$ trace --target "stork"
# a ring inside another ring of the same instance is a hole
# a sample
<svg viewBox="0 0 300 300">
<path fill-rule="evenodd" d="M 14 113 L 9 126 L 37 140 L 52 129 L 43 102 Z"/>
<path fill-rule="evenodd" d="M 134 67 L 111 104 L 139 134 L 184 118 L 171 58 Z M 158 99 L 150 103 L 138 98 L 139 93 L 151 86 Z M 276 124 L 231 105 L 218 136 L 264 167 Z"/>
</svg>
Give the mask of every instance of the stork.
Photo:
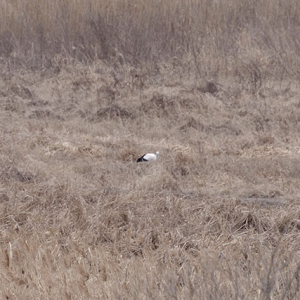
<svg viewBox="0 0 300 300">
<path fill-rule="evenodd" d="M 157 150 L 156 154 L 152 153 L 149 153 L 145 154 L 139 158 L 138 157 L 137 162 L 147 162 L 156 161 L 158 159 L 159 153 Z"/>
</svg>

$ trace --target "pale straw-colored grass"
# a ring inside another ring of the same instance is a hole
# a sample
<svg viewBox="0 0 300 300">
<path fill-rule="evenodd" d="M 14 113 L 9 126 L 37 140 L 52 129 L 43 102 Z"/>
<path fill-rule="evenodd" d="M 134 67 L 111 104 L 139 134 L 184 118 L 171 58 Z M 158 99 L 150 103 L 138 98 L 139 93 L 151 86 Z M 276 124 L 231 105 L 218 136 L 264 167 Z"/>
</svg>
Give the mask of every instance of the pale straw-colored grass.
<svg viewBox="0 0 300 300">
<path fill-rule="evenodd" d="M 299 202 L 299 100 L 298 1 L 189 1 L 60 1 L 1 1 L 0 8 L 0 225 L 0 299 L 299 299 L 299 235 L 300 225 Z M 145 153 L 160 151 L 160 159 L 154 164 L 137 164 L 136 159 Z"/>
<path fill-rule="evenodd" d="M 292 85 L 288 95 L 284 90 L 273 97 L 267 95 L 263 98 L 244 91 L 237 92 L 239 84 L 233 89 L 224 82 L 227 95 L 205 93 L 196 89 L 190 91 L 182 84 L 180 90 L 148 81 L 142 89 L 132 89 L 132 83 L 119 90 L 112 82 L 104 82 L 94 68 L 71 64 L 68 70 L 58 75 L 39 77 L 39 72 L 24 72 L 2 82 L 1 118 L 0 193 L 1 264 L 0 281 L 2 298 L 15 299 L 172 299 L 297 299 L 299 264 L 299 199 L 298 132 L 297 117 L 299 106 L 296 100 L 299 91 L 296 85 Z M 162 153 L 155 164 L 138 164 L 134 161 L 143 153 L 158 150 Z M 112 107 L 107 101 L 107 93 L 101 86 L 107 86 L 118 95 Z M 91 86 L 86 90 L 86 82 L 92 82 Z M 260 101 L 264 102 L 262 115 Z M 156 87 L 156 93 L 149 92 Z"/>
</svg>

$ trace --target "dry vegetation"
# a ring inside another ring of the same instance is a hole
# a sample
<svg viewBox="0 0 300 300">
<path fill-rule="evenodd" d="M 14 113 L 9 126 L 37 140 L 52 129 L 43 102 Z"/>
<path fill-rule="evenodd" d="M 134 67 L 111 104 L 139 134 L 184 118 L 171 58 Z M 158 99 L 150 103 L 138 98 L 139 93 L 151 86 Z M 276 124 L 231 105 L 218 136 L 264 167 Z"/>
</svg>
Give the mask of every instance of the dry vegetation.
<svg viewBox="0 0 300 300">
<path fill-rule="evenodd" d="M 88 1 L 40 0 L 5 0 L 0 3 L 0 246 L 0 299 L 299 299 L 300 243 L 299 145 L 300 89 L 298 82 L 300 66 L 300 2 L 275 0 L 222 1 L 200 0 L 183 1 L 135 0 Z M 161 152 L 159 161 L 152 164 L 138 164 L 134 161 L 144 152 Z"/>
</svg>

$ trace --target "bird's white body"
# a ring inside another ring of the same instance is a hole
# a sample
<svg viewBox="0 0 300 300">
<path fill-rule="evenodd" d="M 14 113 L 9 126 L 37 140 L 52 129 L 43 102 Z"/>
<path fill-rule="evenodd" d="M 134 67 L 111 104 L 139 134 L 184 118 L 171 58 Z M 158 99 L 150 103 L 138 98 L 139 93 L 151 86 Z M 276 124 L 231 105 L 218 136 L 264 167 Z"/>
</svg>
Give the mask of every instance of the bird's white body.
<svg viewBox="0 0 300 300">
<path fill-rule="evenodd" d="M 157 150 L 156 154 L 152 153 L 148 153 L 144 155 L 137 160 L 137 162 L 145 162 L 156 161 L 158 159 L 159 153 Z"/>
<path fill-rule="evenodd" d="M 156 152 L 156 154 L 152 153 L 149 153 L 143 156 L 143 159 L 147 161 L 156 161 L 158 157 L 159 153 L 160 152 Z"/>
</svg>

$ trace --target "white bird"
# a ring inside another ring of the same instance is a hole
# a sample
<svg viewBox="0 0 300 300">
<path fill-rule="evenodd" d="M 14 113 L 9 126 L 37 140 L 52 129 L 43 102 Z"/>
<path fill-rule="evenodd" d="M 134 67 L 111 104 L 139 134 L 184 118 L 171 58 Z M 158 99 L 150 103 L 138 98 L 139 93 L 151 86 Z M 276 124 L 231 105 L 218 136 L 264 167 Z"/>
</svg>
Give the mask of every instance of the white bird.
<svg viewBox="0 0 300 300">
<path fill-rule="evenodd" d="M 157 150 L 156 154 L 152 153 L 150 153 L 146 154 L 141 157 L 137 159 L 137 162 L 141 162 L 156 161 L 158 159 L 159 153 Z"/>
</svg>

